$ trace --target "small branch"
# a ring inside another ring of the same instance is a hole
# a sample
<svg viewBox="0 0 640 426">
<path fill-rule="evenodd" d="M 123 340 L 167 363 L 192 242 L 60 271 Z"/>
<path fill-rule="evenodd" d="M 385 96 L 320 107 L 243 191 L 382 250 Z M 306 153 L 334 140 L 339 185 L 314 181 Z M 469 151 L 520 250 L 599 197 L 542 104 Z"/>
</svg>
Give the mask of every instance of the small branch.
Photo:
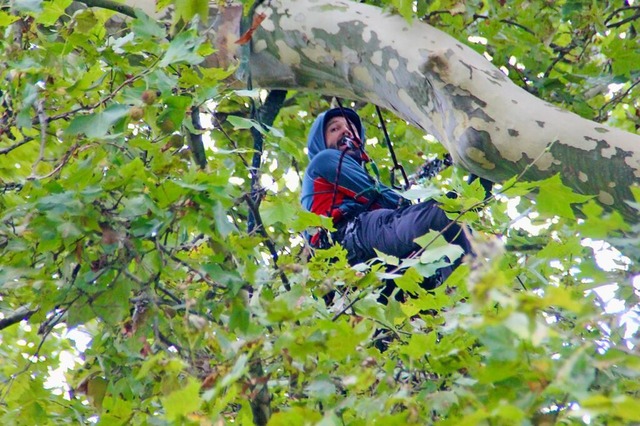
<svg viewBox="0 0 640 426">
<path fill-rule="evenodd" d="M 251 113 L 252 119 L 256 120 L 260 125 L 270 126 L 272 125 L 284 102 L 287 92 L 283 90 L 271 90 L 262 106 L 256 111 L 255 102 L 251 99 Z M 250 129 L 254 142 L 254 153 L 250 170 L 251 178 L 251 199 L 258 209 L 261 200 L 259 183 L 261 160 L 263 152 L 263 148 L 264 138 L 262 133 L 254 127 Z M 248 220 L 248 232 L 251 233 L 256 225 L 255 218 L 250 214 Z"/>
<path fill-rule="evenodd" d="M 617 94 L 609 101 L 604 104 L 599 110 L 598 115 L 594 120 L 600 122 L 606 119 L 605 109 L 609 108 L 610 106 L 614 106 L 620 102 L 638 85 L 640 84 L 640 77 L 635 79 L 628 89 L 623 92 Z"/>
<path fill-rule="evenodd" d="M 105 104 L 112 99 L 117 95 L 119 91 L 141 78 L 150 72 L 153 67 L 150 67 L 139 74 L 126 79 L 108 95 L 94 104 L 86 106 L 81 106 L 60 114 L 49 117 L 47 120 L 49 122 L 55 121 L 61 119 L 65 119 L 72 115 L 82 111 L 92 110 L 97 108 Z M 38 119 L 34 119 L 31 124 L 38 124 Z"/>
<path fill-rule="evenodd" d="M 110 0 L 76 0 L 80 3 L 82 3 L 89 7 L 94 7 L 106 9 L 114 11 L 136 19 L 135 9 L 127 5 Z"/>
<path fill-rule="evenodd" d="M 500 19 L 499 22 L 516 27 L 532 35 L 536 35 L 535 32 L 528 28 L 514 21 L 507 19 Z M 475 14 L 473 16 L 473 20 L 483 19 L 484 20 L 491 19 L 489 18 L 491 17 L 483 15 Z"/>
<path fill-rule="evenodd" d="M 356 303 L 363 298 L 366 293 L 363 289 L 353 300 L 332 318 L 332 322 L 334 322 L 347 311 Z"/>
<path fill-rule="evenodd" d="M 271 398 L 267 384 L 268 382 L 268 376 L 265 375 L 262 365 L 262 361 L 259 358 L 250 364 L 249 372 L 251 379 L 251 385 L 252 391 L 251 393 L 250 404 L 253 416 L 253 421 L 256 426 L 263 426 L 267 424 L 271 415 L 271 405 L 270 407 Z"/>
<path fill-rule="evenodd" d="M 45 175 L 41 176 L 36 176 L 32 173 L 33 174 L 26 179 L 33 180 L 46 179 L 53 176 L 61 170 L 68 162 L 72 155 L 76 150 L 78 148 L 78 144 L 74 144 L 65 154 L 58 165 L 49 173 Z"/>
<path fill-rule="evenodd" d="M 23 320 L 27 320 L 34 314 L 39 311 L 36 309 L 30 309 L 26 306 L 22 306 L 17 309 L 10 315 L 4 318 L 0 319 L 0 331 L 10 326 L 20 322 Z"/>
<path fill-rule="evenodd" d="M 34 138 L 32 137 L 26 137 L 25 139 L 10 146 L 2 149 L 0 149 L 0 155 L 6 155 L 8 154 L 15 149 L 19 148 L 19 147 L 28 143 L 34 140 Z"/>
<path fill-rule="evenodd" d="M 612 23 L 609 23 L 613 18 L 616 15 L 622 12 L 629 10 L 640 10 L 640 6 L 628 6 L 620 8 L 615 10 L 605 19 L 604 23 L 607 28 L 614 28 L 619 27 L 627 23 L 640 18 L 640 12 L 637 12 L 633 15 L 631 17 L 625 18 L 620 21 Z"/>
<path fill-rule="evenodd" d="M 220 131 L 225 137 L 229 142 L 233 148 L 233 149 L 237 151 L 239 148 L 237 142 L 231 138 L 227 132 L 223 129 L 222 123 L 218 117 L 217 114 L 209 110 L 213 120 L 215 120 L 214 128 Z M 246 168 L 250 167 L 248 162 L 240 152 L 236 153 Z"/>
<path fill-rule="evenodd" d="M 196 274 L 200 276 L 202 280 L 209 284 L 213 288 L 223 288 L 223 286 L 212 281 L 208 278 L 206 274 L 196 269 L 187 262 L 179 258 L 168 249 L 158 242 L 156 244 L 158 249 L 163 253 L 167 255 L 174 261 L 187 268 L 191 272 Z"/>
</svg>

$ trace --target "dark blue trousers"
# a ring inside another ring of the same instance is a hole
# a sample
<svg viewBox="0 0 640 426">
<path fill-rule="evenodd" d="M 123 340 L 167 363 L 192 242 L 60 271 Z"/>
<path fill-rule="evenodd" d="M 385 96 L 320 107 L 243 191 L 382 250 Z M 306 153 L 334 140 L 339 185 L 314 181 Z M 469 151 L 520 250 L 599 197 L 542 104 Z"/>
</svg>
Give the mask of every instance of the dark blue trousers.
<svg viewBox="0 0 640 426">
<path fill-rule="evenodd" d="M 380 209 L 362 213 L 346 225 L 341 243 L 348 253 L 348 259 L 351 264 L 361 263 L 376 257 L 375 249 L 388 255 L 392 255 L 402 259 L 407 257 L 421 247 L 412 240 L 427 233 L 431 230 L 441 231 L 452 222 L 432 199 L 421 203 L 397 209 Z M 466 254 L 471 252 L 471 246 L 460 226 L 454 223 L 442 234 L 449 243 L 459 245 Z"/>
</svg>

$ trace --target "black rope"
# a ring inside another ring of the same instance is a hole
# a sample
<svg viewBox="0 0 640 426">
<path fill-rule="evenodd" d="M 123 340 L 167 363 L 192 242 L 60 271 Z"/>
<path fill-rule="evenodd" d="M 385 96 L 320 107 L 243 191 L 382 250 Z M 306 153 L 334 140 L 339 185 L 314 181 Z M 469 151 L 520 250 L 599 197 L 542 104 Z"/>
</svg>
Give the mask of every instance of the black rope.
<svg viewBox="0 0 640 426">
<path fill-rule="evenodd" d="M 411 185 L 408 177 L 405 171 L 403 166 L 398 163 L 390 138 L 387 131 L 386 127 L 380 108 L 376 105 L 375 107 L 377 112 L 380 123 L 385 137 L 386 143 L 392 159 L 394 165 L 391 171 L 391 186 L 395 188 L 395 171 L 400 170 L 402 175 L 405 182 L 404 190 L 408 190 Z"/>
</svg>

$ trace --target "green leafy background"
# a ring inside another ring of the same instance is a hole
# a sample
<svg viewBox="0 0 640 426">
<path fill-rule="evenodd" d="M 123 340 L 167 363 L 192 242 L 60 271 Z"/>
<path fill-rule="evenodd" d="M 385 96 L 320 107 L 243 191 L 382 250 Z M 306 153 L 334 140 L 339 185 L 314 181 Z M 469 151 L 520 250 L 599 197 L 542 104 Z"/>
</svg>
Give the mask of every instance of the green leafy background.
<svg viewBox="0 0 640 426">
<path fill-rule="evenodd" d="M 235 69 L 203 69 L 198 66 L 212 50 L 198 33 L 196 23 L 205 19 L 206 1 L 175 1 L 176 21 L 165 25 L 139 12 L 122 27 L 114 23 L 115 12 L 64 1 L 20 0 L 0 8 L 1 90 L 0 125 L 0 422 L 4 424 L 272 424 L 366 425 L 371 424 L 630 424 L 640 421 L 640 359 L 637 352 L 638 270 L 638 226 L 564 186 L 558 176 L 539 182 L 524 182 L 518 175 L 496 188 L 496 196 L 478 210 L 482 188 L 465 184 L 464 171 L 451 167 L 423 186 L 423 193 L 436 196 L 451 215 L 472 228 L 476 258 L 467 260 L 440 288 L 428 293 L 416 284 L 435 269 L 433 249 L 448 250 L 446 244 L 424 237 L 425 256 L 411 264 L 396 284 L 413 297 L 383 305 L 376 300 L 384 284 L 381 266 L 350 269 L 340 246 L 309 256 L 300 232 L 330 223 L 299 208 L 299 183 L 307 160 L 303 149 L 310 124 L 332 99 L 289 91 L 272 127 L 260 125 L 250 111 L 266 102 L 262 90 L 233 91 L 223 82 Z M 425 1 L 383 0 L 369 2 L 412 21 L 426 21 L 484 53 L 517 84 L 534 95 L 587 118 L 635 133 L 640 126 L 640 51 L 637 34 L 640 18 L 637 2 L 514 0 Z M 387 123 L 400 162 L 409 170 L 445 152 L 438 142 L 386 113 Z M 386 180 L 391 164 L 372 105 L 352 104 L 364 118 L 370 139 L 368 149 Z M 260 198 L 250 202 L 255 133 L 265 138 L 259 176 Z M 194 157 L 200 136 L 207 142 L 204 160 Z M 248 228 L 251 215 L 261 220 L 265 228 Z M 460 195 L 455 201 L 442 195 L 452 190 Z M 618 301 L 613 310 L 604 293 Z"/>
</svg>

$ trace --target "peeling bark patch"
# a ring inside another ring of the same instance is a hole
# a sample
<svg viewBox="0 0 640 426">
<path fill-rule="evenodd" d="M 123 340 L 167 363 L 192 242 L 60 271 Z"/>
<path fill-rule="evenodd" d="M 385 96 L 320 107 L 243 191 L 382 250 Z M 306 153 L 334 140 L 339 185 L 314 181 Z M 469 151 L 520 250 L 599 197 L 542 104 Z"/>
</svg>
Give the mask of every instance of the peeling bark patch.
<svg viewBox="0 0 640 426">
<path fill-rule="evenodd" d="M 356 81 L 360 83 L 367 88 L 372 88 L 374 85 L 372 78 L 368 71 L 366 67 L 354 67 L 353 74 Z"/>
<path fill-rule="evenodd" d="M 609 144 L 603 140 L 595 141 L 591 138 L 590 142 L 596 142 L 596 146 L 591 149 L 586 154 L 583 148 L 555 143 L 550 149 L 551 153 L 563 163 L 565 169 L 554 167 L 549 171 L 555 173 L 560 172 L 565 178 L 570 179 L 570 172 L 574 173 L 577 178 L 574 182 L 573 189 L 578 193 L 596 195 L 599 202 L 606 206 L 613 206 L 625 214 L 638 214 L 624 201 L 634 199 L 628 186 L 634 182 L 634 173 L 636 169 L 627 164 L 632 154 L 618 148 L 605 167 L 595 169 L 594 165 L 601 163 L 603 148 L 606 152 Z M 570 165 L 571 170 L 566 169 L 567 165 Z M 615 186 L 610 186 L 613 181 Z"/>
<path fill-rule="evenodd" d="M 382 58 L 382 52 L 380 51 L 375 51 L 371 57 L 371 62 L 375 65 L 379 67 L 380 67 L 383 65 Z"/>
<path fill-rule="evenodd" d="M 430 71 L 435 73 L 441 76 L 441 77 L 446 76 L 449 72 L 449 65 L 444 52 L 434 52 L 428 56 L 427 61 L 425 65 L 420 71 L 426 74 Z"/>
<path fill-rule="evenodd" d="M 467 114 L 469 118 L 477 118 L 488 123 L 492 123 L 496 121 L 483 111 L 485 109 L 486 103 L 478 98 L 470 95 L 465 96 L 463 95 L 454 95 L 455 91 L 452 90 L 451 98 L 455 109 L 463 111 Z M 447 89 L 453 89 L 453 86 L 448 85 Z"/>
<path fill-rule="evenodd" d="M 508 129 L 508 133 L 511 137 L 515 137 L 519 136 L 519 132 L 517 130 L 513 129 Z"/>
<path fill-rule="evenodd" d="M 598 195 L 598 200 L 602 203 L 606 205 L 612 205 L 616 202 L 615 201 L 614 197 L 609 193 L 604 191 L 600 191 Z"/>
<path fill-rule="evenodd" d="M 255 43 L 254 44 L 253 49 L 254 53 L 258 53 L 267 48 L 267 44 L 265 40 L 259 40 Z"/>
<path fill-rule="evenodd" d="M 286 44 L 286 42 L 282 40 L 277 40 L 276 43 L 280 60 L 286 64 L 294 66 L 299 66 L 301 61 L 300 54 Z"/>
<path fill-rule="evenodd" d="M 544 128 L 545 124 L 545 122 L 536 120 L 536 124 L 537 123 L 539 127 Z"/>
<path fill-rule="evenodd" d="M 495 164 L 487 160 L 484 152 L 479 149 L 474 147 L 466 148 L 466 154 L 468 157 L 470 159 L 481 166 L 484 170 L 492 170 L 496 168 Z"/>
<path fill-rule="evenodd" d="M 387 81 L 394 85 L 397 83 L 395 78 L 392 72 L 391 71 L 387 71 L 385 75 Z"/>
</svg>

